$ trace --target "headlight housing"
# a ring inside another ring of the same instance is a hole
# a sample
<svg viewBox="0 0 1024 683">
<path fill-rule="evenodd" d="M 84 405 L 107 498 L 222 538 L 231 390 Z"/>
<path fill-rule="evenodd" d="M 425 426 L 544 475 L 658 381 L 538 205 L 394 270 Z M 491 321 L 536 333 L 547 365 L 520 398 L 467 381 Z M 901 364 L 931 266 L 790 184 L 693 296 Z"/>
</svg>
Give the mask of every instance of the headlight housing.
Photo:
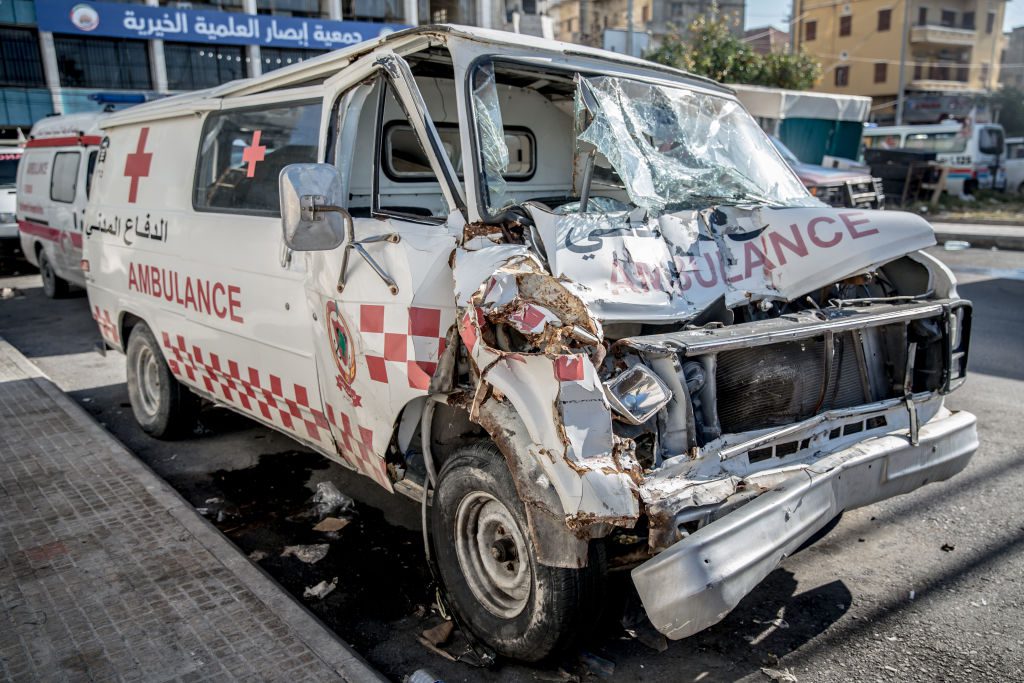
<svg viewBox="0 0 1024 683">
<path fill-rule="evenodd" d="M 671 391 L 657 375 L 643 365 L 635 365 L 604 383 L 606 395 L 611 406 L 619 415 L 632 424 L 642 424 L 652 417 L 670 401 L 673 395 Z"/>
<path fill-rule="evenodd" d="M 0 212 L 0 224 L 12 223 L 16 222 L 16 213 Z"/>
</svg>

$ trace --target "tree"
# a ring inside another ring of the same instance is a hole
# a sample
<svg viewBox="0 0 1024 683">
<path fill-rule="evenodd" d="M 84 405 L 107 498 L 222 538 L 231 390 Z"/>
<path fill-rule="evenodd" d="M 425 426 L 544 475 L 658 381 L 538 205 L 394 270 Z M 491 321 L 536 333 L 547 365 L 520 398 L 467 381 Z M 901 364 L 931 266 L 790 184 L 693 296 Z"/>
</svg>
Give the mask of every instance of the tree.
<svg viewBox="0 0 1024 683">
<path fill-rule="evenodd" d="M 1024 135 L 1024 90 L 1018 87 L 1010 86 L 1005 86 L 991 96 L 990 103 L 994 110 L 998 110 L 998 120 L 1004 128 L 1007 136 L 1019 136 Z"/>
<path fill-rule="evenodd" d="M 774 53 L 763 55 L 755 51 L 731 32 L 728 20 L 713 9 L 710 13 L 697 18 L 690 26 L 686 38 L 674 29 L 663 39 L 660 46 L 645 55 L 647 59 L 726 83 L 738 83 L 801 90 L 812 87 L 821 74 L 821 64 L 805 53 L 790 54 Z"/>
</svg>

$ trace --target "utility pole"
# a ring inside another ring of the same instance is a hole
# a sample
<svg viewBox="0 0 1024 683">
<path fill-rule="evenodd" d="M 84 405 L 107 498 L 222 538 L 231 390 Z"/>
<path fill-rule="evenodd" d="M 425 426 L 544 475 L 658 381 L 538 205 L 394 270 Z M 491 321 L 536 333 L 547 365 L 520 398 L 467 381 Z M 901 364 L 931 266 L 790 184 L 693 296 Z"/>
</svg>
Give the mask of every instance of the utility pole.
<svg viewBox="0 0 1024 683">
<path fill-rule="evenodd" d="M 896 117 L 895 124 L 898 126 L 903 124 L 903 119 L 905 99 L 904 93 L 906 85 L 906 55 L 909 31 L 910 0 L 903 0 L 904 7 L 900 54 Z"/>
<path fill-rule="evenodd" d="M 634 38 L 634 25 L 633 21 L 634 5 L 634 0 L 627 0 L 627 7 L 626 11 L 627 25 L 625 51 L 627 55 L 634 56 L 633 52 Z"/>
</svg>

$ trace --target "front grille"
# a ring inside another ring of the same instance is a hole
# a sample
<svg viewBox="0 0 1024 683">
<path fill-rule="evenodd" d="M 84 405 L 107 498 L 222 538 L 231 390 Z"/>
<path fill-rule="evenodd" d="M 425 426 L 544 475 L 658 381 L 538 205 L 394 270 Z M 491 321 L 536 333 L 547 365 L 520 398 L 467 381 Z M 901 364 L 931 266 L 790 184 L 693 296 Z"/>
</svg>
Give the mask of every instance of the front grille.
<svg viewBox="0 0 1024 683">
<path fill-rule="evenodd" d="M 717 358 L 717 407 L 723 433 L 734 433 L 788 425 L 826 410 L 856 406 L 869 402 L 864 390 L 854 345 L 856 341 L 851 332 L 835 335 L 831 377 L 822 399 L 822 387 L 827 378 L 825 370 L 825 339 L 820 337 L 754 348 L 723 351 Z"/>
</svg>

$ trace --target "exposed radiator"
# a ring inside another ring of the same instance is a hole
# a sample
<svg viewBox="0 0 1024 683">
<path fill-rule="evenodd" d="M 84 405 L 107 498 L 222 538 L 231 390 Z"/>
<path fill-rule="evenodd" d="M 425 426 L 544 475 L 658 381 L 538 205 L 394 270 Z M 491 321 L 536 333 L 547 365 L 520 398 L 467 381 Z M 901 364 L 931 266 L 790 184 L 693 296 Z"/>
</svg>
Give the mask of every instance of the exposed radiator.
<svg viewBox="0 0 1024 683">
<path fill-rule="evenodd" d="M 733 433 L 788 425 L 828 409 L 851 407 L 868 402 L 860 372 L 855 347 L 856 340 L 851 332 L 835 335 L 831 377 L 822 398 L 822 389 L 827 377 L 825 370 L 826 355 L 824 339 L 820 337 L 753 348 L 723 351 L 718 355 L 717 372 L 717 404 L 722 433 Z"/>
</svg>

